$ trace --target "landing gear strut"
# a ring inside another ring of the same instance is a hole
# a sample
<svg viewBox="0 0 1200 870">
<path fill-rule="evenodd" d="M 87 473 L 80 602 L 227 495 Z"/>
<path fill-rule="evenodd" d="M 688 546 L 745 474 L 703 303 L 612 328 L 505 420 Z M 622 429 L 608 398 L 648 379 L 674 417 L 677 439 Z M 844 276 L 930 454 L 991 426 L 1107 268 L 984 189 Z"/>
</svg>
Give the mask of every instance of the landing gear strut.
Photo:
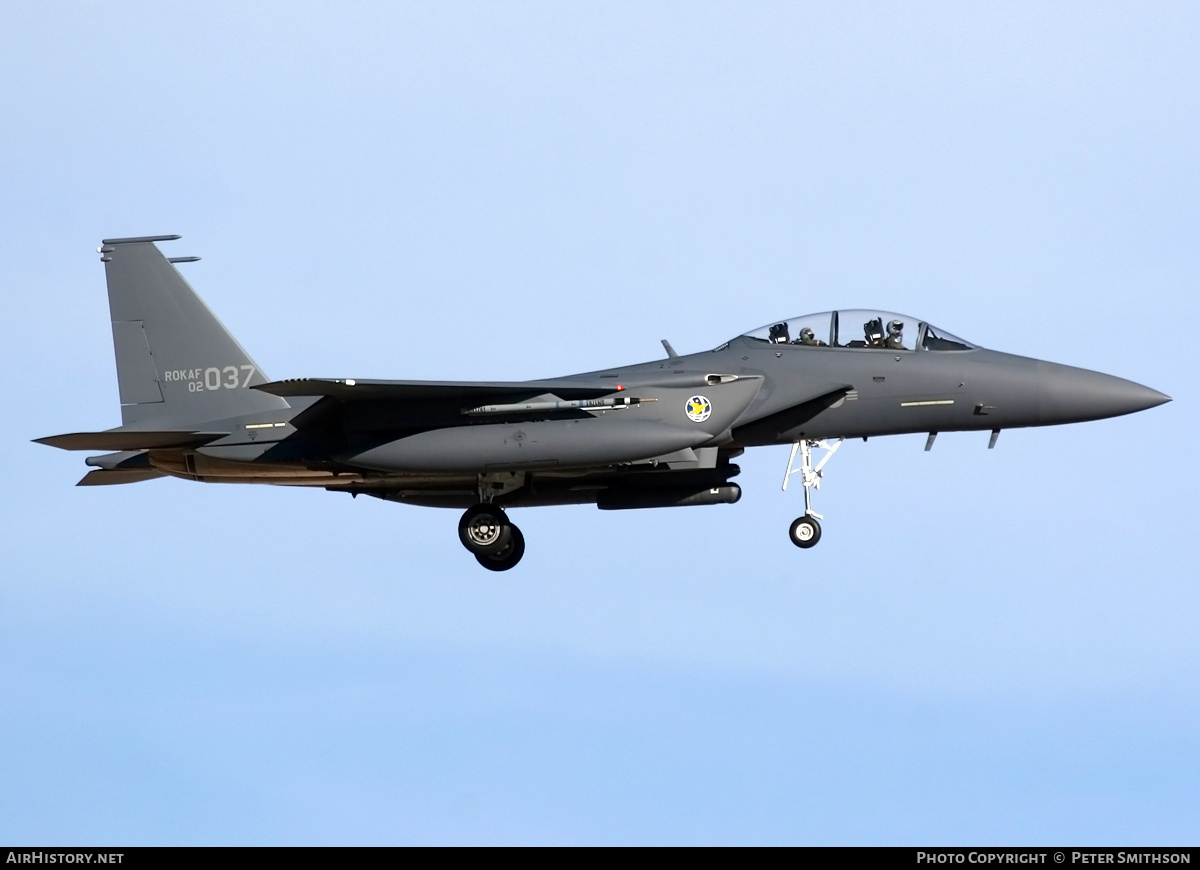
<svg viewBox="0 0 1200 870">
<path fill-rule="evenodd" d="M 503 571 L 514 567 L 524 555 L 525 545 L 522 533 L 508 518 L 502 509 L 492 504 L 480 503 L 469 508 L 460 519 L 458 528 L 460 540 L 464 547 L 475 556 L 479 563 L 490 570 Z"/>
<path fill-rule="evenodd" d="M 803 440 L 794 441 L 781 488 L 786 491 L 791 475 L 798 473 L 802 475 L 805 503 L 805 513 L 794 521 L 789 528 L 789 538 L 795 546 L 806 549 L 815 546 L 821 537 L 821 527 L 818 520 L 825 518 L 811 509 L 811 490 L 819 488 L 824 466 L 845 440 L 840 438 L 831 445 L 823 440 Z M 814 468 L 812 459 L 812 448 L 824 449 L 828 451 Z M 798 451 L 801 455 L 801 463 L 799 468 L 792 468 Z"/>
</svg>

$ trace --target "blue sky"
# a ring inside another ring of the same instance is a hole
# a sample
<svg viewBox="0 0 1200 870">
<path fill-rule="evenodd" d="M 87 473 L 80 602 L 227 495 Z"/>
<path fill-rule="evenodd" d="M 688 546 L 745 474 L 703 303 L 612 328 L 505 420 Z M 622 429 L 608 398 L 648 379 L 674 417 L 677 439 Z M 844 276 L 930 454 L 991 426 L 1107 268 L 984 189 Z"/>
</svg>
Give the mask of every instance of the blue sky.
<svg viewBox="0 0 1200 870">
<path fill-rule="evenodd" d="M 1190 4 L 355 4 L 40 4 L 8 9 L 0 35 L 0 298 L 10 337 L 0 347 L 10 441 L 0 537 L 0 841 L 39 843 L 1189 843 L 1200 833 L 1200 683 L 1195 362 L 1200 266 L 1200 13 Z M 521 566 L 504 576 L 484 573 L 455 541 L 456 514 L 297 490 L 162 482 L 80 490 L 81 457 L 28 443 L 33 437 L 116 426 L 119 416 L 102 269 L 93 250 L 103 237 L 180 232 L 171 255 L 202 255 L 186 276 L 270 375 L 469 379 L 545 377 L 655 358 L 665 336 L 683 353 L 707 348 L 773 319 L 833 308 L 877 307 L 912 314 L 985 346 L 1118 374 L 1175 396 L 1170 405 L 1114 421 L 988 436 L 943 434 L 928 455 L 921 435 L 848 443 L 832 462 L 815 507 L 827 516 L 821 546 L 801 553 L 785 537 L 803 498 L 778 490 L 788 448 L 755 449 L 743 458 L 739 505 L 647 512 L 536 508 L 518 516 L 530 547 Z"/>
</svg>

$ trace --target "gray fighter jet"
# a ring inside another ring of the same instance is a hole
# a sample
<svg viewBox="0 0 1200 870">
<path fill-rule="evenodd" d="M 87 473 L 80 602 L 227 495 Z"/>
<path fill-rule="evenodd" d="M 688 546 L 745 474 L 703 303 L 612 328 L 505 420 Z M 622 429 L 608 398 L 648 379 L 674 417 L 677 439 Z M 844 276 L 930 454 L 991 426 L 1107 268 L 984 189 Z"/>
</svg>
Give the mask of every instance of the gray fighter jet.
<svg viewBox="0 0 1200 870">
<path fill-rule="evenodd" d="M 729 340 L 713 350 L 681 356 L 664 340 L 667 359 L 545 380 L 514 382 L 387 381 L 338 378 L 269 379 L 184 280 L 174 265 L 197 257 L 165 257 L 155 245 L 179 236 L 106 239 L 98 250 L 105 264 L 122 415 L 119 428 L 36 439 L 41 443 L 69 450 L 109 451 L 85 460 L 93 469 L 79 485 L 125 484 L 167 476 L 196 481 L 306 486 L 418 505 L 465 509 L 458 526 L 460 542 L 486 568 L 499 572 L 517 565 L 525 549 L 524 537 L 505 512 L 512 507 L 587 503 L 608 510 L 735 503 L 740 497 L 735 460 L 749 446 L 792 444 L 783 485 L 800 473 L 806 511 L 789 527 L 790 540 L 801 549 L 816 545 L 822 531 L 810 501 L 829 458 L 845 438 L 928 432 L 927 451 L 940 431 L 988 431 L 992 448 L 1001 429 L 1079 422 L 1133 413 L 1170 401 L 1169 396 L 1130 381 L 1092 371 L 986 350 L 919 319 L 875 310 L 839 310 L 780 321 Z"/>
</svg>

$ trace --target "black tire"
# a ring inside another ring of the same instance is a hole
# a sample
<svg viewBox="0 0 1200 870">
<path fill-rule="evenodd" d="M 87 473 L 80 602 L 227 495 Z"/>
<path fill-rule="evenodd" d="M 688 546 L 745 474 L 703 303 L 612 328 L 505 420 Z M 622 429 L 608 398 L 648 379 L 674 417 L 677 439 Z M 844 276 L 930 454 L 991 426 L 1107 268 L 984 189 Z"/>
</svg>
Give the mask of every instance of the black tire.
<svg viewBox="0 0 1200 870">
<path fill-rule="evenodd" d="M 789 528 L 789 538 L 795 546 L 804 549 L 811 548 L 817 544 L 821 536 L 821 527 L 817 520 L 810 516 L 806 515 L 796 519 Z"/>
<path fill-rule="evenodd" d="M 459 522 L 458 529 L 460 541 L 466 549 L 474 555 L 490 555 L 502 550 L 510 544 L 512 526 L 507 517 L 501 509 L 493 505 L 481 503 L 473 506 L 465 512 Z"/>
<path fill-rule="evenodd" d="M 525 549 L 525 541 L 523 535 L 515 525 L 509 524 L 509 540 L 507 545 L 498 552 L 487 555 L 476 555 L 475 557 L 479 564 L 491 571 L 505 571 L 514 567 L 522 559 Z"/>
</svg>

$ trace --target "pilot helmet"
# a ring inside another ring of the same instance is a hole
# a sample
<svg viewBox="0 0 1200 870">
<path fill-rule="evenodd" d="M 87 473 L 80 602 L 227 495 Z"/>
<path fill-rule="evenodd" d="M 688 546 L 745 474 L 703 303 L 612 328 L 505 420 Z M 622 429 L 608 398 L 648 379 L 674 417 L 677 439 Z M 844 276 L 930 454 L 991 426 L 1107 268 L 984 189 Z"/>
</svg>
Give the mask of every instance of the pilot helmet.
<svg viewBox="0 0 1200 870">
<path fill-rule="evenodd" d="M 889 334 L 894 335 L 898 335 L 902 332 L 904 324 L 901 320 L 896 319 L 889 322 L 888 327 Z"/>
<path fill-rule="evenodd" d="M 809 327 L 803 327 L 800 331 L 800 336 L 802 339 L 811 340 L 815 338 L 814 331 Z"/>
</svg>

